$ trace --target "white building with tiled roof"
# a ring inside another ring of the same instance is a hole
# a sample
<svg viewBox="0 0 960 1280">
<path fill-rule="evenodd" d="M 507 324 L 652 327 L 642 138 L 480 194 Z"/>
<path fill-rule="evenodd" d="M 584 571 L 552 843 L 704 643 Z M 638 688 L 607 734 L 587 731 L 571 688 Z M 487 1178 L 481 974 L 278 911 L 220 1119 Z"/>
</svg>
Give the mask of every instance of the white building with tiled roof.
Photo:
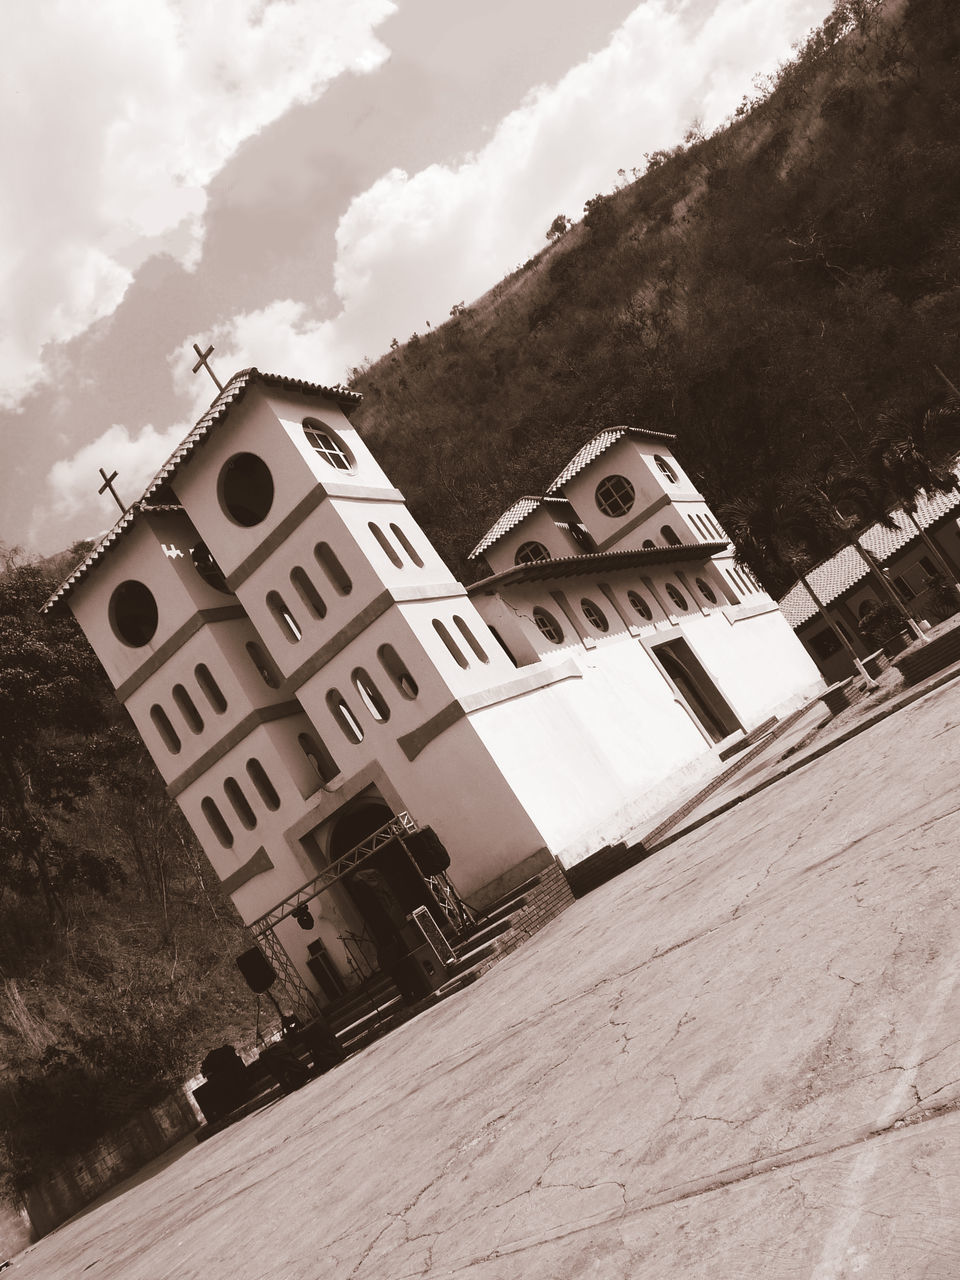
<svg viewBox="0 0 960 1280">
<path fill-rule="evenodd" d="M 937 623 L 954 605 L 949 596 L 936 586 L 960 578 L 960 488 L 946 494 L 919 495 L 913 518 L 898 508 L 890 514 L 897 527 L 889 530 L 876 523 L 859 533 L 859 542 L 880 567 L 908 610 L 920 623 Z M 877 646 L 861 635 L 858 623 L 868 608 L 876 604 L 887 604 L 890 598 L 865 561 L 851 544 L 811 568 L 805 577 L 833 622 L 839 626 L 859 657 L 869 656 Z M 780 599 L 779 608 L 828 681 L 835 682 L 853 673 L 853 665 L 829 624 L 825 621 L 803 583 L 799 581 Z M 932 553 L 920 530 L 935 543 Z M 937 564 L 938 554 L 945 563 Z"/>
<path fill-rule="evenodd" d="M 458 898 L 480 907 L 535 873 L 557 901 L 564 870 L 628 834 L 678 792 L 718 766 L 719 755 L 765 719 L 821 687 L 818 673 L 771 600 L 734 566 L 724 533 L 672 454 L 670 437 L 625 427 L 603 432 L 581 450 L 544 495 L 515 502 L 475 548 L 491 572 L 468 590 L 452 576 L 345 415 L 356 395 L 248 370 L 234 377 L 136 502 L 51 598 L 47 607 L 72 609 L 223 884 L 304 1011 L 324 1007 L 383 967 L 398 974 L 429 971 L 427 916 L 448 932 L 457 924 Z"/>
</svg>

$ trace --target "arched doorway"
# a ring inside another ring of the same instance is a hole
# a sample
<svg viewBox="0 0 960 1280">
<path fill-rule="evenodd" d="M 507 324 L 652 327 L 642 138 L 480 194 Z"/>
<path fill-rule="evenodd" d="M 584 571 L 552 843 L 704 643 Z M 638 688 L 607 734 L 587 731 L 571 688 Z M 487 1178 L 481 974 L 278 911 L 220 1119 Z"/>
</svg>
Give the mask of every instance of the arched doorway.
<svg viewBox="0 0 960 1280">
<path fill-rule="evenodd" d="M 379 968 L 392 976 L 406 996 L 423 995 L 422 985 L 416 982 L 408 960 L 411 940 L 408 916 L 417 907 L 424 905 L 433 913 L 438 908 L 429 887 L 399 839 L 393 837 L 343 878 L 342 884 L 362 917 L 375 946 Z M 393 819 L 394 815 L 382 801 L 371 800 L 345 813 L 335 824 L 330 841 L 328 855 L 332 864 Z"/>
</svg>

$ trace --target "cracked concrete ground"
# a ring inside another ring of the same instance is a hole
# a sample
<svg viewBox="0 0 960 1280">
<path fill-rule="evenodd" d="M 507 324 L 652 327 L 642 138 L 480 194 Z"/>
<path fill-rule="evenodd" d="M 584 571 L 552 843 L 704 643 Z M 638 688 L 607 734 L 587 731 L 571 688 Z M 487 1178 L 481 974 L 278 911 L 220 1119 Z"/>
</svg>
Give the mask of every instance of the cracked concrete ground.
<svg viewBox="0 0 960 1280">
<path fill-rule="evenodd" d="M 691 1278 L 954 1280 L 960 1272 L 960 917 L 955 889 L 960 848 L 960 685 L 950 684 L 700 828 L 586 898 L 468 989 L 304 1089 L 230 1129 L 22 1254 L 10 1275 L 18 1280 L 134 1280 L 263 1277 L 297 1280 L 467 1277 L 471 1280 L 680 1280 Z"/>
</svg>

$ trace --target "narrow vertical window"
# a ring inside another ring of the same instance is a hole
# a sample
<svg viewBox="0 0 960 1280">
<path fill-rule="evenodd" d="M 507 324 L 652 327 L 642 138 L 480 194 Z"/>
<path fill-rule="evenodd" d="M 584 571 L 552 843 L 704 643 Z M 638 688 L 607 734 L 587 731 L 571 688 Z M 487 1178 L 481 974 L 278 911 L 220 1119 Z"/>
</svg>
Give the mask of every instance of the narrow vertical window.
<svg viewBox="0 0 960 1280">
<path fill-rule="evenodd" d="M 353 744 L 358 744 L 362 741 L 364 736 L 362 727 L 353 714 L 338 690 L 334 689 L 327 694 L 326 702 L 331 713 L 347 740 Z"/>
<path fill-rule="evenodd" d="M 368 522 L 368 527 L 381 549 L 395 567 L 402 568 L 403 564 L 402 559 L 381 528 L 375 522 Z"/>
<path fill-rule="evenodd" d="M 363 703 L 371 714 L 377 721 L 382 723 L 388 721 L 390 714 L 390 709 L 379 690 L 366 671 L 362 668 L 356 668 L 352 674 L 352 681 Z"/>
<path fill-rule="evenodd" d="M 342 595 L 348 595 L 352 589 L 352 582 L 346 571 L 328 543 L 322 542 L 316 545 L 314 549 L 314 555 L 319 565 L 336 591 Z"/>
<path fill-rule="evenodd" d="M 391 523 L 390 528 L 395 537 L 400 545 L 415 566 L 419 567 L 423 567 L 424 562 L 422 558 L 413 546 L 403 529 L 395 523 Z"/>
<path fill-rule="evenodd" d="M 327 614 L 327 608 L 323 599 L 302 567 L 296 566 L 290 572 L 290 581 L 309 613 L 316 618 L 321 619 Z"/>
<path fill-rule="evenodd" d="M 419 692 L 417 683 L 401 659 L 393 646 L 388 643 L 380 646 L 377 652 L 381 664 L 397 689 L 403 697 L 409 700 L 415 699 Z"/>
<path fill-rule="evenodd" d="M 230 848 L 234 844 L 233 835 L 213 799 L 209 797 L 204 797 L 201 802 L 201 809 L 213 833 L 223 847 Z"/>
<path fill-rule="evenodd" d="M 166 713 L 158 703 L 150 708 L 150 716 L 153 723 L 164 744 L 171 753 L 176 754 L 181 750 L 181 742 Z"/>
<path fill-rule="evenodd" d="M 204 729 L 204 723 L 189 693 L 183 685 L 178 684 L 173 687 L 172 696 L 186 723 L 193 733 L 198 734 Z"/>
<path fill-rule="evenodd" d="M 264 768 L 256 758 L 251 758 L 246 763 L 246 771 L 258 794 L 267 809 L 271 811 L 277 810 L 280 805 L 280 798 Z"/>
<path fill-rule="evenodd" d="M 248 642 L 245 649 L 264 683 L 271 689 L 279 688 L 281 681 L 281 676 L 261 646 L 254 642 Z"/>
<path fill-rule="evenodd" d="M 232 777 L 227 777 L 224 782 L 224 791 L 242 825 L 248 830 L 252 830 L 256 825 L 256 817 L 243 792 L 236 780 Z"/>
<path fill-rule="evenodd" d="M 681 545 L 681 540 L 673 528 L 669 525 L 665 525 L 661 527 L 660 533 L 667 545 L 677 546 Z"/>
<path fill-rule="evenodd" d="M 266 602 L 285 637 L 292 642 L 298 642 L 302 636 L 301 628 L 280 595 L 275 591 L 270 591 L 266 597 Z"/>
<path fill-rule="evenodd" d="M 464 619 L 458 615 L 455 615 L 453 620 L 457 628 L 475 655 L 482 663 L 489 663 L 489 658 L 484 650 Z"/>
<path fill-rule="evenodd" d="M 195 677 L 211 708 L 218 714 L 222 714 L 227 709 L 227 702 L 217 682 L 206 665 L 201 663 L 195 667 Z"/>
<path fill-rule="evenodd" d="M 339 772 L 339 767 L 323 742 L 312 734 L 302 733 L 297 737 L 301 749 L 323 783 L 329 783 Z"/>
<path fill-rule="evenodd" d="M 469 665 L 467 660 L 442 621 L 438 619 L 433 619 L 433 627 L 448 651 L 460 667 L 466 669 Z"/>
</svg>

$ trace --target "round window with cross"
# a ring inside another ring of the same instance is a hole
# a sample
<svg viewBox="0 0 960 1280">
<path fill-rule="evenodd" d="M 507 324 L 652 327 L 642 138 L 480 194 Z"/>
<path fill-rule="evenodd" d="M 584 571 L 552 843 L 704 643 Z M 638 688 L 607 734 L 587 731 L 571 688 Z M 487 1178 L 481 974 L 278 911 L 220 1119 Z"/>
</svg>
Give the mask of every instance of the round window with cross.
<svg viewBox="0 0 960 1280">
<path fill-rule="evenodd" d="M 353 461 L 345 446 L 331 430 L 322 424 L 312 419 L 304 419 L 303 424 L 304 435 L 313 448 L 325 461 L 338 470 L 349 471 L 353 469 Z"/>
</svg>

